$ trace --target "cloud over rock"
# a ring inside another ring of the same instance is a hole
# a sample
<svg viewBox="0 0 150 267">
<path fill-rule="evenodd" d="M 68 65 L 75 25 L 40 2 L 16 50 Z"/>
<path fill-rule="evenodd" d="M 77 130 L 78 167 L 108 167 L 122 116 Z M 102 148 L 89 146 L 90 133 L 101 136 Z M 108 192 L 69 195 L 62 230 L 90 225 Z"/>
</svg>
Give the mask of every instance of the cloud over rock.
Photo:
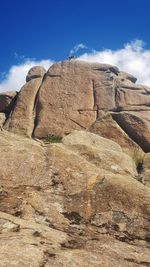
<svg viewBox="0 0 150 267">
<path fill-rule="evenodd" d="M 94 50 L 90 53 L 85 53 L 78 58 L 90 62 L 94 62 L 105 63 L 115 65 L 121 70 L 126 72 L 131 73 L 136 77 L 138 78 L 138 83 L 141 83 L 145 85 L 150 86 L 150 50 L 144 48 L 144 42 L 141 40 L 136 40 L 129 43 L 125 44 L 123 48 L 116 50 L 106 49 L 98 51 Z"/>
<path fill-rule="evenodd" d="M 28 71 L 34 66 L 38 65 L 43 67 L 46 69 L 48 69 L 52 64 L 54 62 L 48 59 L 44 59 L 40 61 L 30 59 L 26 59 L 22 64 L 17 65 L 13 65 L 10 69 L 4 80 L 0 83 L 0 92 L 9 91 L 19 91 L 25 82 L 26 76 Z"/>
<path fill-rule="evenodd" d="M 150 50 L 145 48 L 142 40 L 137 39 L 126 44 L 121 48 L 116 50 L 108 49 L 104 49 L 99 51 L 93 50 L 90 52 L 83 53 L 77 58 L 83 60 L 90 62 L 94 62 L 110 64 L 117 66 L 121 70 L 126 72 L 131 73 L 138 79 L 138 83 L 145 85 L 150 86 Z M 23 85 L 25 81 L 26 74 L 32 66 L 38 65 L 43 67 L 47 70 L 54 62 L 50 59 L 43 59 L 39 61 L 38 60 L 26 59 L 22 58 L 23 62 L 18 65 L 13 65 L 9 70 L 7 74 L 0 84 L 0 92 L 7 91 L 19 91 Z M 87 46 L 81 43 L 71 49 L 70 53 L 78 53 L 79 50 L 85 49 L 89 50 Z"/>
</svg>

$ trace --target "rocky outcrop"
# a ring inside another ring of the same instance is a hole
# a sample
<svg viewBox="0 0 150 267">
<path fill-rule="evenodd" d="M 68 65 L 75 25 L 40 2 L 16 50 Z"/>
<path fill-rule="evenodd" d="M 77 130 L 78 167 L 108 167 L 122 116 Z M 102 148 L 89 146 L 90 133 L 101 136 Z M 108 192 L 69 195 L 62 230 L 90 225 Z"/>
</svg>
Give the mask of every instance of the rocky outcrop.
<svg viewBox="0 0 150 267">
<path fill-rule="evenodd" d="M 41 67 L 33 67 L 26 76 L 27 83 L 20 92 L 16 103 L 6 124 L 9 131 L 29 136 L 33 136 L 37 138 L 43 138 L 48 135 L 63 136 L 75 130 L 79 130 L 88 129 L 96 123 L 98 119 L 101 119 L 101 112 L 112 114 L 113 118 L 132 140 L 139 145 L 145 152 L 150 151 L 149 136 L 149 130 L 150 124 L 149 120 L 150 104 L 150 88 L 140 85 L 135 84 L 136 78 L 131 75 L 124 72 L 120 72 L 116 67 L 110 65 L 94 63 L 90 64 L 82 61 L 73 60 L 53 64 L 47 72 Z"/>
<path fill-rule="evenodd" d="M 137 175 L 134 161 L 124 153 L 119 145 L 112 141 L 91 133 L 83 131 L 76 131 L 62 139 L 62 143 L 46 144 L 3 131 L 0 134 L 0 149 L 2 157 L 0 164 L 0 175 L 1 185 L 0 198 L 1 202 L 0 209 L 0 231 L 1 235 L 0 250 L 1 267 L 11 266 L 40 266 L 71 266 L 72 261 L 75 266 L 116 266 L 119 261 L 120 266 L 136 266 L 141 263 L 150 264 L 148 243 L 149 239 L 150 199 L 150 190 L 136 179 Z"/>
<path fill-rule="evenodd" d="M 149 248 L 150 234 L 150 155 L 150 141 L 149 131 L 150 125 L 150 88 L 135 84 L 136 78 L 129 74 L 120 71 L 114 66 L 103 64 L 90 64 L 76 60 L 55 63 L 47 72 L 39 66 L 33 68 L 27 73 L 26 83 L 18 94 L 14 94 L 11 101 L 6 97 L 4 102 L 0 95 L 0 121 L 0 238 L 0 267 L 49 267 L 54 266 L 73 267 L 113 267 L 120 266 L 125 267 L 150 266 Z"/>
</svg>

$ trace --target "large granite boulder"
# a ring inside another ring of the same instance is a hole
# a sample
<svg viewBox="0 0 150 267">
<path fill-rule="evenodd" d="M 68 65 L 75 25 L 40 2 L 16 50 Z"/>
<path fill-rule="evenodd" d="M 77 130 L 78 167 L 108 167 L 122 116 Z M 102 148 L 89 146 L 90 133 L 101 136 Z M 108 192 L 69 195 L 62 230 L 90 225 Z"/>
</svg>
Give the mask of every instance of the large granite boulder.
<svg viewBox="0 0 150 267">
<path fill-rule="evenodd" d="M 24 85 L 21 89 L 17 98 L 16 105 L 5 125 L 5 129 L 9 129 L 9 131 L 16 133 L 18 133 L 25 136 L 31 137 L 34 127 L 34 119 L 35 113 L 34 115 L 35 103 L 35 99 L 40 86 L 42 81 L 42 78 L 35 78 L 37 79 L 32 79 Z"/>
<path fill-rule="evenodd" d="M 28 73 L 26 77 L 26 82 L 28 82 L 33 79 L 39 78 L 43 78 L 46 72 L 46 71 L 43 67 L 39 66 L 34 66 L 36 67 L 32 67 L 28 72 Z"/>
<path fill-rule="evenodd" d="M 41 138 L 49 134 L 63 135 L 75 129 L 86 129 L 96 120 L 98 108 L 114 110 L 115 104 L 114 97 L 115 93 L 113 87 L 112 88 L 111 76 L 117 74 L 118 70 L 117 68 L 109 65 L 97 64 L 88 64 L 84 62 L 76 61 L 65 62 L 54 64 L 45 75 L 39 90 L 33 101 L 36 105 L 35 122 L 35 126 L 32 134 L 36 137 Z M 20 130 L 20 126 L 16 131 L 12 121 L 10 131 L 17 132 Z M 11 116 L 15 118 L 15 111 L 15 109 Z M 106 86 L 106 90 L 103 90 L 104 83 Z M 24 114 L 22 117 L 25 119 Z M 16 108 L 17 110 L 17 103 Z"/>
<path fill-rule="evenodd" d="M 89 63 L 83 61 L 73 60 L 71 61 L 66 61 L 53 64 L 46 73 L 42 67 L 34 67 L 28 72 L 27 79 L 27 83 L 19 93 L 18 100 L 15 105 L 6 124 L 9 131 L 37 138 L 43 138 L 48 135 L 63 136 L 75 130 L 87 130 L 96 123 L 97 126 L 97 120 L 101 119 L 101 112 L 112 113 L 114 119 L 128 136 L 130 140 L 133 139 L 134 147 L 136 142 L 145 151 L 150 151 L 150 141 L 149 130 L 150 124 L 149 120 L 150 104 L 150 88 L 141 85 L 135 84 L 136 78 L 129 74 L 120 71 L 115 67 L 107 64 Z"/>
</svg>

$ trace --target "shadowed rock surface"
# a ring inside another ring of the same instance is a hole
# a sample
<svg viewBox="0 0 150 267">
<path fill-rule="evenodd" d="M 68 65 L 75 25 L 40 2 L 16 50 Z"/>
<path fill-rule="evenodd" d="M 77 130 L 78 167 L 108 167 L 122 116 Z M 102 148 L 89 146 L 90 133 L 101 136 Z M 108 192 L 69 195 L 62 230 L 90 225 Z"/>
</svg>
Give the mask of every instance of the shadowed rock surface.
<svg viewBox="0 0 150 267">
<path fill-rule="evenodd" d="M 13 92 L 8 92 L 0 93 L 0 112 L 5 112 L 3 113 L 9 114 L 11 111 L 15 102 L 16 96 L 17 96 L 17 92 L 15 92 L 11 91 Z"/>
<path fill-rule="evenodd" d="M 0 266 L 5 267 L 93 267 L 136 267 L 150 266 L 150 154 L 150 149 L 149 124 L 150 100 L 149 95 L 150 89 L 141 85 L 135 85 L 136 78 L 129 74 L 119 71 L 116 67 L 104 64 L 89 63 L 73 60 L 54 64 L 47 72 L 42 68 L 37 66 L 31 69 L 27 76 L 27 81 L 18 94 L 13 96 L 14 101 L 10 112 L 8 114 L 4 108 L 0 114 L 0 151 L 1 155 L 0 168 Z"/>
<path fill-rule="evenodd" d="M 142 149 L 127 135 L 119 125 L 113 118 L 111 114 L 107 113 L 104 113 L 103 116 L 96 121 L 89 129 L 89 131 L 101 136 L 105 137 L 114 141 L 120 145 L 125 153 L 129 154 L 131 157 L 139 159 L 139 161 L 143 158 L 144 154 Z"/>
<path fill-rule="evenodd" d="M 39 66 L 34 66 L 36 67 L 32 67 L 29 71 L 26 77 L 26 82 L 28 82 L 33 79 L 40 78 L 41 78 L 45 75 L 46 71 L 43 67 Z"/>
</svg>

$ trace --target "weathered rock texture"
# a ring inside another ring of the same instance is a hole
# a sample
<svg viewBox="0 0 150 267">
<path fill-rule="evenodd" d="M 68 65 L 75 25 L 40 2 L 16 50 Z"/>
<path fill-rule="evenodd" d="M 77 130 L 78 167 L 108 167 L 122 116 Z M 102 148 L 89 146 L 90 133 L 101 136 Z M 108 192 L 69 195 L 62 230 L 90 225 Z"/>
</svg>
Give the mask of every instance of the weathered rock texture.
<svg viewBox="0 0 150 267">
<path fill-rule="evenodd" d="M 107 113 L 104 114 L 104 115 L 95 122 L 94 123 L 89 129 L 89 131 L 94 133 L 112 140 L 119 144 L 122 148 L 124 152 L 128 154 L 134 158 L 139 161 L 142 161 L 144 154 L 143 150 L 128 136 L 112 117 L 111 114 Z"/>
<path fill-rule="evenodd" d="M 6 119 L 5 113 L 0 113 L 0 128 L 2 129 Z"/>
<path fill-rule="evenodd" d="M 12 113 L 10 118 L 6 121 L 5 129 L 9 128 L 10 131 L 13 132 L 21 134 L 26 136 L 31 137 L 34 127 L 34 116 L 35 98 L 41 84 L 42 78 L 37 78 L 31 80 L 24 85 L 21 90 L 18 96 L 16 103 L 16 105 Z"/>
<path fill-rule="evenodd" d="M 114 142 L 94 134 L 83 131 L 76 131 L 64 138 L 61 143 L 49 144 L 49 145 L 3 131 L 0 135 L 0 149 L 1 153 L 0 174 L 1 187 L 0 196 L 0 231 L 1 235 L 0 250 L 0 261 L 2 267 L 13 266 L 33 266 L 37 267 L 46 266 L 76 266 L 110 266 L 150 266 L 149 250 L 150 216 L 150 189 L 137 180 L 137 173 L 134 162 L 127 154 L 123 153 L 121 147 Z"/>
<path fill-rule="evenodd" d="M 127 112 L 129 111 L 121 112 L 113 114 L 113 117 L 116 121 L 122 128 L 125 132 L 127 132 L 130 137 L 137 143 L 138 143 L 145 152 L 149 152 L 150 150 L 150 111 L 146 110 L 148 111 L 133 111 Z"/>
<path fill-rule="evenodd" d="M 144 153 L 150 151 L 150 118 L 150 89 L 141 85 L 135 85 L 136 78 L 129 74 L 119 71 L 116 67 L 103 64 L 90 64 L 80 61 L 73 60 L 54 64 L 47 72 L 41 67 L 33 67 L 27 75 L 26 83 L 18 94 L 13 94 L 11 102 L 7 97 L 8 93 L 2 94 L 6 96 L 0 100 L 0 126 L 0 222 L 0 267 L 6 267 L 94 267 L 138 267 L 150 266 L 150 158 L 149 153 Z"/>
<path fill-rule="evenodd" d="M 141 173 L 140 177 L 142 182 L 147 186 L 150 187 L 150 153 L 146 153 L 144 157 L 143 163 L 142 166 Z"/>
<path fill-rule="evenodd" d="M 51 66 L 47 72 L 41 67 L 35 67 L 30 70 L 26 78 L 27 83 L 20 92 L 16 103 L 6 124 L 9 131 L 39 138 L 43 138 L 49 134 L 53 134 L 59 136 L 63 136 L 69 133 L 73 130 L 89 129 L 101 116 L 102 112 L 112 113 L 113 118 L 132 140 L 138 144 L 145 152 L 150 151 L 150 138 L 149 134 L 150 124 L 149 118 L 150 108 L 150 88 L 140 85 L 135 84 L 136 78 L 129 74 L 120 71 L 115 67 L 110 65 L 93 63 L 93 65 L 82 61 L 74 60 L 57 63 Z"/>
</svg>

